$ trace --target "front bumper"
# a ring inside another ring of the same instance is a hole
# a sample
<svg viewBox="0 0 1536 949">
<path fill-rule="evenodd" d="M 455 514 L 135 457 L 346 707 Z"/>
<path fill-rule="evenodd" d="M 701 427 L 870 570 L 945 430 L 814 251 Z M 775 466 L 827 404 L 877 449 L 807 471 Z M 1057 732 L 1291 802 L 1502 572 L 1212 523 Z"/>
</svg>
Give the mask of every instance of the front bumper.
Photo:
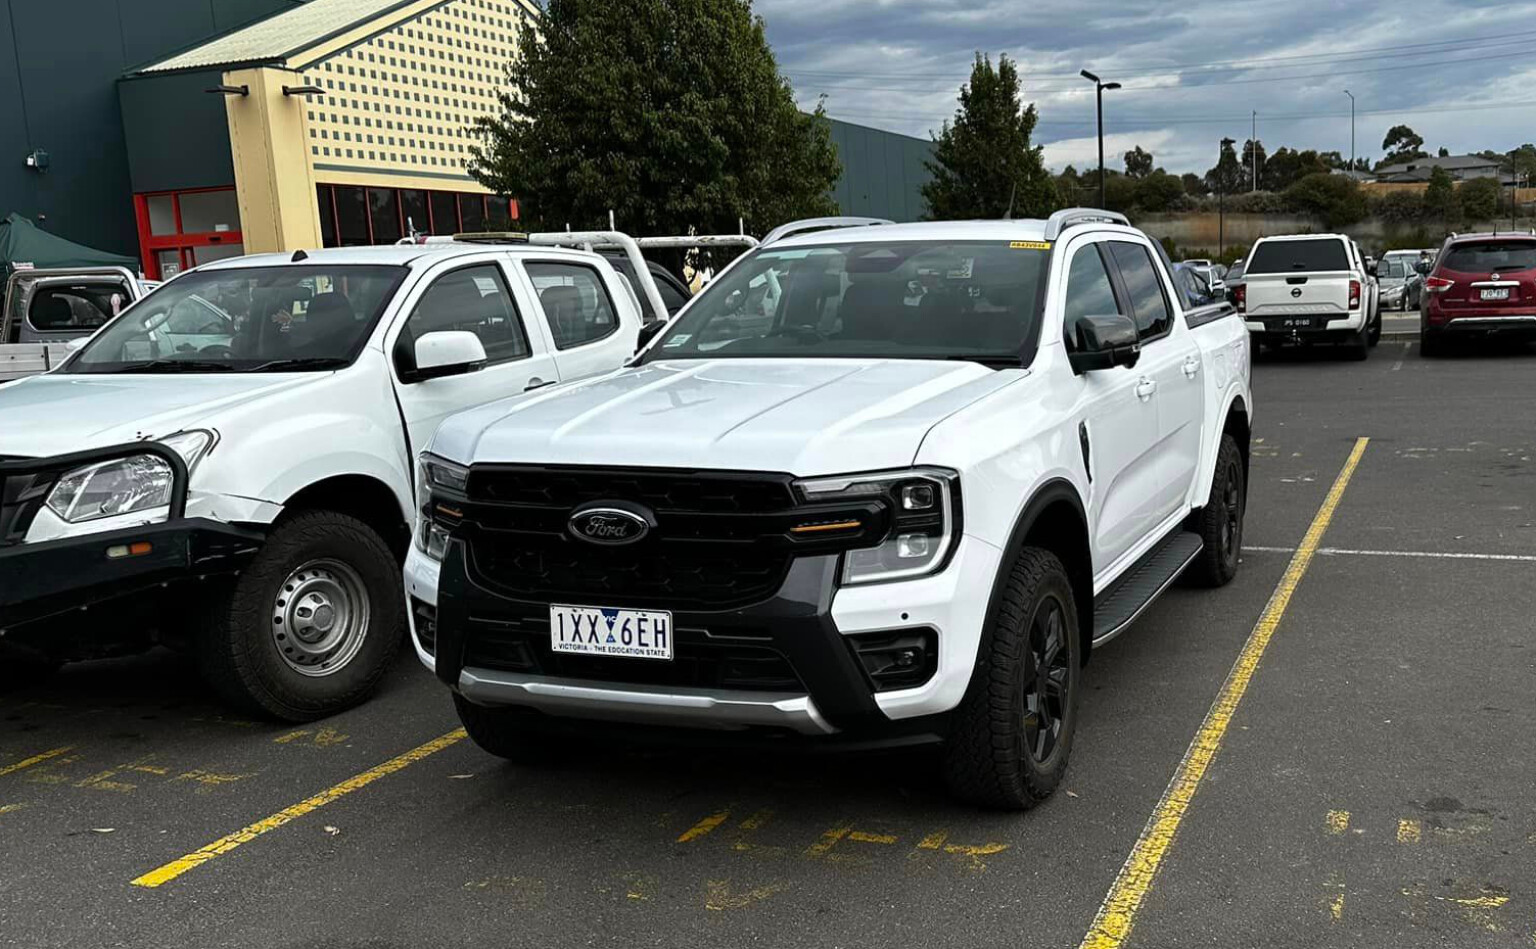
<svg viewBox="0 0 1536 949">
<path fill-rule="evenodd" d="M 684 659 L 691 643 L 701 649 L 736 643 L 779 653 L 795 671 L 799 687 L 768 689 L 614 681 L 493 668 L 476 661 L 475 637 L 526 629 L 530 637 L 547 636 L 548 603 L 508 599 L 475 583 L 465 567 L 464 544 L 454 541 L 441 564 L 412 549 L 404 570 L 413 645 L 421 661 L 448 685 L 476 704 L 519 706 L 560 718 L 589 719 L 747 736 L 762 733 L 833 739 L 859 744 L 909 744 L 943 738 L 947 713 L 960 703 L 970 682 L 999 556 L 997 549 L 974 537 L 962 536 L 950 564 L 937 574 L 902 582 L 838 588 L 836 555 L 797 558 L 776 595 L 752 606 L 720 611 L 674 611 L 678 660 Z M 847 637 L 888 634 L 928 634 L 935 645 L 931 675 L 912 688 L 876 689 L 850 645 Z"/>
</svg>

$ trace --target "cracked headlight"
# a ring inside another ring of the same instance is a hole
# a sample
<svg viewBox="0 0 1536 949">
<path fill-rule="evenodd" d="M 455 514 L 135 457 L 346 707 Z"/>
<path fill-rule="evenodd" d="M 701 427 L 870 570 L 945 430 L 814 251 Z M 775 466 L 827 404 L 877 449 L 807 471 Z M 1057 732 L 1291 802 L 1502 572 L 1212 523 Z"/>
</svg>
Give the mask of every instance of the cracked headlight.
<svg viewBox="0 0 1536 949">
<path fill-rule="evenodd" d="M 146 453 L 83 466 L 64 473 L 53 487 L 46 502 L 47 507 L 67 523 L 78 523 L 170 505 L 174 485 L 174 473 L 171 465 L 159 457 Z M 157 441 L 180 454 L 190 472 L 215 441 L 213 433 L 205 431 L 187 431 Z"/>
</svg>

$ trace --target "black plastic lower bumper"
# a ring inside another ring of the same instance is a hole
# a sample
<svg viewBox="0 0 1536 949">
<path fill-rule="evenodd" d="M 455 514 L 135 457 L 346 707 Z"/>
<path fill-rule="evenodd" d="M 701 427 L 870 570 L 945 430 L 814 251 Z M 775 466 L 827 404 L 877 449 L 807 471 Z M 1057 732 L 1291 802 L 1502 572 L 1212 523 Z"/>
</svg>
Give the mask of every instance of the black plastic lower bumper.
<svg viewBox="0 0 1536 949">
<path fill-rule="evenodd" d="M 9 634 L 19 628 L 55 622 L 74 614 L 152 590 L 175 581 L 207 577 L 237 571 L 258 551 L 264 537 L 261 532 L 202 518 L 180 518 L 166 522 L 41 542 L 0 547 L 0 629 Z"/>
<path fill-rule="evenodd" d="M 791 684 L 778 683 L 776 689 L 808 694 L 820 715 L 838 731 L 833 742 L 870 745 L 909 744 L 942 738 L 947 722 L 942 717 L 894 722 L 883 713 L 874 699 L 875 685 L 830 616 L 836 585 L 837 555 L 798 557 L 775 595 L 751 606 L 715 611 L 673 611 L 676 664 L 699 661 L 722 644 L 737 643 L 746 654 L 777 655 L 787 662 Z M 488 645 L 515 646 L 514 658 L 532 650 L 523 643 L 548 640 L 548 602 L 508 598 L 476 582 L 466 567 L 466 548 L 462 540 L 451 541 L 440 574 L 435 622 L 435 671 L 440 680 L 457 689 L 463 669 L 485 667 Z M 586 668 L 603 677 L 590 680 L 593 686 L 625 684 L 624 673 L 647 674 L 652 668 L 621 660 L 595 660 Z M 659 740 L 690 740 L 731 744 L 752 736 L 751 729 L 725 734 L 647 727 L 646 734 Z M 780 674 L 766 662 L 757 666 L 739 654 L 715 662 L 714 674 L 728 676 L 738 668 L 741 674 Z M 602 730 L 622 727 L 622 723 L 550 722 L 552 726 Z M 529 655 L 530 673 L 572 676 L 571 669 L 538 668 L 539 657 Z M 592 605 L 623 607 L 622 601 Z"/>
</svg>

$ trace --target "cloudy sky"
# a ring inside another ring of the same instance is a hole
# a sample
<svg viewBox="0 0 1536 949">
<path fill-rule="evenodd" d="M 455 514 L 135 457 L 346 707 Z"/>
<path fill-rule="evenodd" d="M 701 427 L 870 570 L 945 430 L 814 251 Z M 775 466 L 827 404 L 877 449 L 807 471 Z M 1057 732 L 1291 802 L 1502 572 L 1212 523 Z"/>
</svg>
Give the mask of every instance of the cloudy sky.
<svg viewBox="0 0 1536 949">
<path fill-rule="evenodd" d="M 1081 169 L 1096 162 L 1093 86 L 1077 74 L 1084 67 L 1126 88 L 1105 94 L 1106 163 L 1118 168 L 1120 154 L 1139 143 L 1169 172 L 1204 171 L 1215 163 L 1220 138 L 1248 139 L 1251 112 L 1257 110 L 1259 137 L 1270 152 L 1280 145 L 1350 153 L 1349 89 L 1356 96 L 1356 154 L 1376 160 L 1387 128 L 1405 122 L 1423 136 L 1430 151 L 1443 145 L 1456 154 L 1488 148 L 1505 150 L 1536 138 L 1536 2 L 1482 2 L 1478 0 L 1221 0 L 755 0 L 780 63 L 805 108 L 822 96 L 831 117 L 926 138 L 952 113 L 975 52 L 1006 53 L 1020 64 L 1025 94 L 1041 112 L 1036 139 L 1053 169 L 1071 162 Z"/>
</svg>

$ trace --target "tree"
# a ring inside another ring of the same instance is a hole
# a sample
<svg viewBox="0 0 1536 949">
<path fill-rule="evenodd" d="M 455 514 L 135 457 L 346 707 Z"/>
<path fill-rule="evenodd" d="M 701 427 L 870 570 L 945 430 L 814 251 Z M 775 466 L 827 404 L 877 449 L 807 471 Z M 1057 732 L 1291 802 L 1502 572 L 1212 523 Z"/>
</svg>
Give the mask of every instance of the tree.
<svg viewBox="0 0 1536 949">
<path fill-rule="evenodd" d="M 1187 172 L 1180 177 L 1186 193 L 1192 197 L 1202 197 L 1208 194 L 1210 190 L 1202 176 Z"/>
<path fill-rule="evenodd" d="M 1003 54 L 994 68 L 989 58 L 977 53 L 969 81 L 959 89 L 959 106 L 952 121 L 946 121 L 935 139 L 934 160 L 925 164 L 933 178 L 921 187 L 930 219 L 1000 218 L 1012 206 L 1015 217 L 1045 217 L 1055 207 L 1056 191 L 1041 158 L 1041 148 L 1030 143 L 1038 117 L 1034 105 L 1022 106 L 1019 76 L 1014 62 Z"/>
<path fill-rule="evenodd" d="M 1185 202 L 1185 188 L 1181 179 L 1160 169 L 1156 169 L 1143 178 L 1137 179 L 1134 201 L 1136 207 L 1144 211 L 1156 213 L 1175 209 Z"/>
<path fill-rule="evenodd" d="M 1230 194 L 1237 190 L 1242 180 L 1242 170 L 1232 144 L 1223 142 L 1217 165 L 1206 172 L 1206 182 L 1211 190 L 1219 194 Z"/>
<path fill-rule="evenodd" d="M 1294 211 L 1314 215 L 1322 219 L 1328 228 L 1340 228 L 1356 222 L 1365 216 L 1367 208 L 1366 201 L 1357 183 L 1345 176 L 1322 172 L 1306 176 L 1289 187 L 1283 195 L 1287 207 Z"/>
<path fill-rule="evenodd" d="M 1139 145 L 1124 154 L 1125 168 L 1126 175 L 1133 178 L 1144 178 L 1152 172 L 1154 164 L 1153 155 L 1144 151 Z"/>
<path fill-rule="evenodd" d="M 821 107 L 809 116 L 800 111 L 765 38 L 763 21 L 753 15 L 750 0 L 548 0 L 542 17 L 522 27 L 519 58 L 508 68 L 506 91 L 499 95 L 501 114 L 477 122 L 480 143 L 470 146 L 472 176 L 494 192 L 518 197 L 526 226 L 605 226 L 610 208 L 625 228 L 641 234 L 734 231 L 740 216 L 762 231 L 786 220 L 835 212 L 830 192 L 841 171 Z"/>
<path fill-rule="evenodd" d="M 1244 143 L 1241 159 L 1241 163 L 1245 177 L 1250 183 L 1254 180 L 1253 175 L 1254 164 L 1256 160 L 1261 172 L 1266 159 L 1266 154 L 1262 141 L 1249 140 Z"/>
<path fill-rule="evenodd" d="M 1281 146 L 1263 164 L 1260 183 L 1264 190 L 1273 191 L 1283 191 L 1300 176 L 1298 172 L 1300 154 L 1287 147 Z"/>
<path fill-rule="evenodd" d="M 1402 224 L 1418 222 L 1423 216 L 1423 203 L 1420 195 L 1410 190 L 1392 190 L 1381 196 L 1374 204 L 1374 212 L 1376 217 L 1389 224 Z"/>
<path fill-rule="evenodd" d="M 1513 173 L 1531 180 L 1536 180 L 1536 145 L 1526 143 L 1510 151 L 1504 158 L 1504 162 Z"/>
<path fill-rule="evenodd" d="M 1464 182 L 1457 191 L 1461 213 L 1466 220 L 1473 222 L 1490 220 L 1497 215 L 1501 192 L 1501 187 L 1497 178 L 1476 178 Z"/>
<path fill-rule="evenodd" d="M 1448 148 L 1442 146 L 1438 148 L 1437 156 L 1443 158 L 1451 156 Z"/>
<path fill-rule="evenodd" d="M 1381 146 L 1387 153 L 1381 160 L 1381 165 L 1388 165 L 1427 157 L 1426 153 L 1422 151 L 1423 139 L 1409 127 L 1405 125 L 1392 126 L 1386 134 Z"/>
<path fill-rule="evenodd" d="M 1458 213 L 1458 203 L 1453 179 L 1445 169 L 1438 166 L 1432 169 L 1429 182 L 1423 194 L 1423 203 L 1425 215 L 1431 219 L 1441 221 L 1455 220 Z"/>
</svg>

